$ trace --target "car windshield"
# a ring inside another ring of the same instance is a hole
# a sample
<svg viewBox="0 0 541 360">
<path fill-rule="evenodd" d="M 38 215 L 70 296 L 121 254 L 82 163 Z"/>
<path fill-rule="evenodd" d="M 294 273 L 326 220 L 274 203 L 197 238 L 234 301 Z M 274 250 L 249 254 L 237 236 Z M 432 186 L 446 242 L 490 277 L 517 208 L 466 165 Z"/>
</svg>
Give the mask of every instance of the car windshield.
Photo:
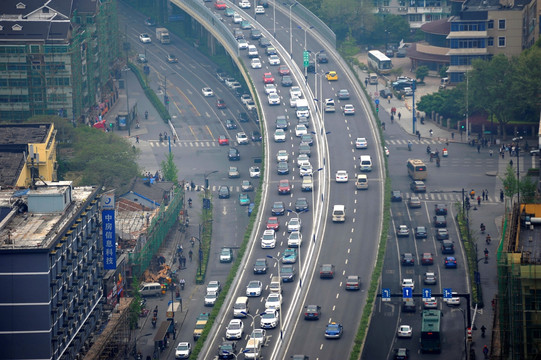
<svg viewBox="0 0 541 360">
<path fill-rule="evenodd" d="M 274 312 L 267 312 L 263 314 L 262 317 L 263 318 L 270 319 L 268 318 L 273 319 L 274 317 Z"/>
</svg>

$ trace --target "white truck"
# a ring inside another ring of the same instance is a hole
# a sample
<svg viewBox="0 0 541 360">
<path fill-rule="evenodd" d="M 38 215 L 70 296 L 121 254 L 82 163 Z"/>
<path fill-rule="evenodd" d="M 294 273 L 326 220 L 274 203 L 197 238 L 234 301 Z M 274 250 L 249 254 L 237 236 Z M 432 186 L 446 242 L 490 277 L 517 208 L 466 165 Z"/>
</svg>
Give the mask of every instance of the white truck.
<svg viewBox="0 0 541 360">
<path fill-rule="evenodd" d="M 170 42 L 170 38 L 168 30 L 165 28 L 156 28 L 156 37 L 158 41 L 160 41 L 161 44 L 169 44 Z"/>
<path fill-rule="evenodd" d="M 310 116 L 310 112 L 308 102 L 308 100 L 304 99 L 298 99 L 296 102 L 296 114 L 297 118 L 306 117 L 304 118 L 309 118 Z"/>
</svg>

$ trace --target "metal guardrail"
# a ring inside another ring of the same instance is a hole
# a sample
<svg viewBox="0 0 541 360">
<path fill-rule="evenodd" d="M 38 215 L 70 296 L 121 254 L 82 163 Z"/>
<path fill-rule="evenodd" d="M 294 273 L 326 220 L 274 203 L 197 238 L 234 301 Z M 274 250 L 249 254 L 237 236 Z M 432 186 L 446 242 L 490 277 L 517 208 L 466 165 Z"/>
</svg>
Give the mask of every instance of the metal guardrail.
<svg viewBox="0 0 541 360">
<path fill-rule="evenodd" d="M 296 5 L 292 8 L 292 12 L 298 17 L 308 24 L 314 27 L 326 41 L 330 44 L 336 49 L 336 34 L 320 19 L 309 10 L 300 3 L 296 1 Z"/>
</svg>

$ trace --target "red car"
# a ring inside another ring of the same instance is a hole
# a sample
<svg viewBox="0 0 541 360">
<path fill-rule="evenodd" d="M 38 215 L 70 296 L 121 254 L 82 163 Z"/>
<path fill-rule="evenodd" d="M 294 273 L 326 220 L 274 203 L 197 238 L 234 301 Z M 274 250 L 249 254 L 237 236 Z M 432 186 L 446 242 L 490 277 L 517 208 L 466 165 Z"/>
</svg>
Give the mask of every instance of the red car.
<svg viewBox="0 0 541 360">
<path fill-rule="evenodd" d="M 269 73 L 264 73 L 263 78 L 264 83 L 267 84 L 274 84 L 274 78 L 272 74 L 273 73 L 267 72 Z"/>
<path fill-rule="evenodd" d="M 290 71 L 288 67 L 286 66 L 288 65 L 280 65 L 279 68 L 279 72 L 280 76 L 289 75 L 290 73 Z"/>
<path fill-rule="evenodd" d="M 218 10 L 225 10 L 227 7 L 225 3 L 226 2 L 220 1 L 222 0 L 217 0 L 216 2 L 215 0 L 214 7 Z"/>
<path fill-rule="evenodd" d="M 281 179 L 279 183 L 278 190 L 279 194 L 290 194 L 291 192 L 291 187 L 289 181 L 290 180 L 284 179 L 282 181 Z"/>
<path fill-rule="evenodd" d="M 433 257 L 431 253 L 423 253 L 421 262 L 423 266 L 424 265 L 433 265 Z"/>
<path fill-rule="evenodd" d="M 266 228 L 268 229 L 272 229 L 276 231 L 280 230 L 279 229 L 280 224 L 279 223 L 278 217 L 269 217 L 266 224 Z"/>
<path fill-rule="evenodd" d="M 224 109 L 226 108 L 226 104 L 224 100 L 222 99 L 217 99 L 216 105 L 218 109 Z"/>
<path fill-rule="evenodd" d="M 220 146 L 221 145 L 229 145 L 229 139 L 224 135 L 220 135 L 218 141 Z"/>
</svg>

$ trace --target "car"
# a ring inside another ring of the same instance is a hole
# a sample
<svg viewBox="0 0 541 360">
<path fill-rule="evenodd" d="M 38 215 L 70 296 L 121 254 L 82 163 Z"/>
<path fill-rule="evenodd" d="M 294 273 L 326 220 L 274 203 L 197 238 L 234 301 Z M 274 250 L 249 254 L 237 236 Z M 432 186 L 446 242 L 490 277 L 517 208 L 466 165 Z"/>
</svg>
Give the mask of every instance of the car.
<svg viewBox="0 0 541 360">
<path fill-rule="evenodd" d="M 272 293 L 267 296 L 267 298 L 265 302 L 265 309 L 274 309 L 280 311 L 281 307 L 282 299 L 282 295 L 278 293 Z"/>
<path fill-rule="evenodd" d="M 204 298 L 204 306 L 208 306 L 211 307 L 215 305 L 218 295 L 218 293 L 214 291 L 207 291 L 207 292 Z"/>
<path fill-rule="evenodd" d="M 240 154 L 238 150 L 239 149 L 233 148 L 229 148 L 228 153 L 228 159 L 231 161 L 239 161 L 240 159 Z"/>
<path fill-rule="evenodd" d="M 266 334 L 266 330 L 262 329 L 253 329 L 251 334 L 250 335 L 250 339 L 255 339 L 259 340 L 264 345 L 267 337 Z"/>
<path fill-rule="evenodd" d="M 335 178 L 337 183 L 347 183 L 348 181 L 348 172 L 344 170 L 337 170 Z"/>
<path fill-rule="evenodd" d="M 272 206 L 271 211 L 272 215 L 277 215 L 275 216 L 284 215 L 285 211 L 285 207 L 283 202 L 281 201 L 275 201 Z"/>
<path fill-rule="evenodd" d="M 350 98 L 350 94 L 348 90 L 346 89 L 340 89 L 337 94 L 337 98 L 340 100 L 348 100 Z"/>
<path fill-rule="evenodd" d="M 353 105 L 351 104 L 346 104 L 345 106 L 344 104 L 343 111 L 344 115 L 353 115 L 355 114 L 355 110 Z"/>
<path fill-rule="evenodd" d="M 299 170 L 301 176 L 309 176 L 313 174 L 313 167 L 309 164 L 307 165 L 302 165 Z"/>
<path fill-rule="evenodd" d="M 238 199 L 240 207 L 241 206 L 247 206 L 249 205 L 251 201 L 248 195 L 243 193 L 242 193 L 238 195 Z"/>
<path fill-rule="evenodd" d="M 419 198 L 420 197 L 414 196 L 410 196 L 408 200 L 408 204 L 409 208 L 420 208 L 421 206 L 421 202 Z"/>
<path fill-rule="evenodd" d="M 456 306 L 460 305 L 461 300 L 456 291 L 451 293 L 452 297 L 450 298 L 444 298 L 443 301 L 449 306 Z"/>
<path fill-rule="evenodd" d="M 242 20 L 240 24 L 240 28 L 244 30 L 248 30 L 252 28 L 252 27 L 249 21 L 245 20 Z"/>
<path fill-rule="evenodd" d="M 244 104 L 246 104 L 247 101 L 252 100 L 251 95 L 246 93 L 245 93 L 240 96 L 240 101 Z M 245 114 L 241 116 L 239 120 L 241 122 L 248 122 L 249 119 L 247 114 L 244 112 L 243 112 L 238 115 L 243 114 Z"/>
<path fill-rule="evenodd" d="M 216 0 L 214 4 L 215 9 L 220 10 L 225 10 L 227 7 L 226 3 L 224 1 L 220 0 Z"/>
<path fill-rule="evenodd" d="M 224 82 L 226 86 L 231 87 L 231 84 L 237 81 L 234 78 L 228 77 L 224 79 Z"/>
<path fill-rule="evenodd" d="M 151 39 L 149 34 L 145 33 L 143 33 L 139 35 L 139 39 L 141 43 L 151 43 Z"/>
<path fill-rule="evenodd" d="M 334 99 L 330 98 L 328 98 L 324 100 L 324 111 L 327 112 L 335 112 L 335 104 Z"/>
<path fill-rule="evenodd" d="M 279 72 L 280 76 L 290 75 L 290 70 L 287 65 L 280 65 L 279 68 Z"/>
<path fill-rule="evenodd" d="M 266 274 L 268 266 L 266 258 L 257 258 L 255 262 L 253 268 L 253 273 L 256 274 Z"/>
<path fill-rule="evenodd" d="M 307 199 L 303 197 L 299 198 L 297 198 L 295 202 L 295 211 L 299 212 L 304 211 L 308 211 L 309 209 L 309 205 Z"/>
<path fill-rule="evenodd" d="M 415 229 L 415 238 L 418 239 L 423 238 L 427 238 L 427 230 L 425 226 L 417 226 Z"/>
<path fill-rule="evenodd" d="M 231 166 L 229 167 L 228 176 L 230 178 L 239 178 L 240 176 L 240 174 L 237 167 L 235 166 Z"/>
<path fill-rule="evenodd" d="M 188 342 L 179 342 L 176 348 L 175 349 L 175 359 L 187 359 L 190 357 L 192 349 L 191 346 L 192 345 Z"/>
<path fill-rule="evenodd" d="M 409 359 L 409 350 L 406 348 L 397 348 L 399 349 L 395 349 L 394 358 L 394 360 L 405 360 Z"/>
<path fill-rule="evenodd" d="M 401 285 L 403 289 L 406 288 L 411 288 L 412 292 L 414 290 L 415 284 L 412 278 L 406 278 L 402 280 L 402 284 Z"/>
<path fill-rule="evenodd" d="M 360 290 L 360 277 L 357 275 L 351 275 L 347 276 L 345 284 L 345 289 L 348 290 Z"/>
<path fill-rule="evenodd" d="M 279 221 L 277 217 L 269 217 L 266 223 L 266 229 L 271 229 L 277 231 L 278 231 L 280 226 Z"/>
<path fill-rule="evenodd" d="M 429 285 L 433 285 L 437 284 L 437 280 L 436 276 L 434 272 L 426 272 L 424 275 L 423 280 L 424 284 Z"/>
<path fill-rule="evenodd" d="M 310 123 L 309 118 L 305 116 L 299 116 L 301 117 L 297 117 L 297 124 L 301 125 L 305 125 L 308 129 L 310 125 Z"/>
<path fill-rule="evenodd" d="M 325 329 L 325 338 L 330 339 L 337 339 L 341 337 L 343 333 L 343 327 L 340 323 L 332 322 L 328 324 L 327 325 Z"/>
<path fill-rule="evenodd" d="M 258 42 L 261 47 L 266 48 L 270 46 L 271 46 L 271 41 L 264 37 L 261 37 Z"/>
<path fill-rule="evenodd" d="M 306 133 L 308 134 L 305 134 L 301 135 L 301 143 L 305 143 L 312 147 L 313 143 L 313 138 L 312 134 Z"/>
<path fill-rule="evenodd" d="M 141 63 L 147 63 L 148 61 L 145 54 L 138 54 L 137 59 L 138 62 Z"/>
<path fill-rule="evenodd" d="M 239 38 L 238 40 L 237 38 L 238 45 L 238 49 L 241 50 L 245 50 L 247 49 L 249 44 L 248 43 L 244 38 Z"/>
<path fill-rule="evenodd" d="M 299 98 L 295 96 L 291 96 L 290 99 L 290 106 L 291 108 L 295 108 L 298 100 L 299 100 Z"/>
<path fill-rule="evenodd" d="M 250 36 L 252 40 L 257 40 L 261 38 L 262 37 L 262 33 L 261 30 L 254 28 L 252 28 L 250 32 Z M 257 48 L 256 50 L 255 45 L 253 45 L 255 50 L 256 52 L 257 50 Z"/>
<path fill-rule="evenodd" d="M 299 86 L 292 86 L 289 91 L 291 97 L 295 96 L 299 98 L 302 98 L 303 96 L 301 89 Z"/>
<path fill-rule="evenodd" d="M 256 6 L 255 11 L 256 14 L 265 14 L 265 8 L 262 6 L 258 6 L 260 5 Z"/>
<path fill-rule="evenodd" d="M 426 298 L 423 302 L 423 305 L 424 309 L 437 309 L 438 305 L 437 301 L 435 297 L 431 297 L 427 299 Z"/>
<path fill-rule="evenodd" d="M 309 144 L 301 142 L 301 143 L 298 148 L 298 154 L 306 154 L 307 156 L 311 156 L 311 149 Z"/>
<path fill-rule="evenodd" d="M 383 88 L 385 89 L 380 90 L 380 98 L 384 99 L 388 99 L 393 97 L 393 94 L 391 90 L 387 88 Z"/>
<path fill-rule="evenodd" d="M 261 239 L 261 248 L 275 248 L 276 244 L 276 238 L 275 231 L 271 229 L 269 229 L 264 231 L 262 236 Z"/>
<path fill-rule="evenodd" d="M 233 33 L 236 40 L 244 39 L 244 35 L 243 31 L 239 28 L 233 30 Z M 234 20 L 238 19 L 236 18 L 238 17 L 234 17 Z M 238 46 L 239 50 L 240 50 L 240 45 L 239 48 Z M 245 45 L 247 45 L 246 43 Z M 242 22 L 242 19 L 241 20 Z"/>
<path fill-rule="evenodd" d="M 291 218 L 288 223 L 287 228 L 288 232 L 301 231 L 302 227 L 302 223 L 300 219 L 301 218 L 294 217 L 296 218 Z"/>
<path fill-rule="evenodd" d="M 281 260 L 283 264 L 291 264 L 296 263 L 297 259 L 297 253 L 296 249 L 292 248 L 288 248 L 286 249 L 285 249 L 282 255 Z"/>
<path fill-rule="evenodd" d="M 436 236 L 437 240 L 445 240 L 449 239 L 449 233 L 447 228 L 438 228 L 437 231 Z"/>
<path fill-rule="evenodd" d="M 266 309 L 264 313 L 260 316 L 260 327 L 264 329 L 272 329 L 277 327 L 279 320 L 278 311 L 274 309 Z"/>
<path fill-rule="evenodd" d="M 228 130 L 232 130 L 237 128 L 237 125 L 234 120 L 230 119 L 227 119 L 225 125 Z"/>
<path fill-rule="evenodd" d="M 240 112 L 239 115 L 239 122 L 243 122 L 244 123 L 249 122 L 250 119 L 247 113 L 245 112 Z M 246 100 L 244 101 L 249 102 L 247 101 L 251 100 L 251 96 L 249 99 L 246 99 L 246 95 L 249 97 L 250 96 L 246 94 L 244 94 Z M 248 142 L 248 139 L 246 135 L 246 139 Z"/>
<path fill-rule="evenodd" d="M 261 142 L 262 140 L 262 136 L 260 132 L 261 131 L 255 130 L 251 132 L 251 138 L 253 142 Z"/>
<path fill-rule="evenodd" d="M 147 26 L 152 26 L 150 27 L 156 26 L 156 22 L 155 20 L 151 18 L 147 18 L 146 20 L 145 18 L 144 24 Z"/>
<path fill-rule="evenodd" d="M 259 178 L 260 176 L 260 168 L 257 166 L 251 166 L 249 169 L 249 174 L 250 178 Z"/>
<path fill-rule="evenodd" d="M 391 192 L 391 201 L 394 202 L 401 202 L 402 200 L 402 195 L 400 191 L 396 190 L 395 190 Z"/>
<path fill-rule="evenodd" d="M 216 280 L 211 280 L 207 285 L 206 292 L 216 292 L 218 293 L 222 290 L 220 281 Z"/>
<path fill-rule="evenodd" d="M 274 77 L 271 72 L 267 72 L 263 74 L 263 82 L 266 84 L 274 84 Z"/>
<path fill-rule="evenodd" d="M 303 135 L 307 134 L 307 129 L 305 125 L 301 125 L 297 124 L 295 128 L 295 134 L 297 137 L 301 137 Z"/>
<path fill-rule="evenodd" d="M 291 188 L 290 183 L 288 179 L 283 179 L 279 181 L 278 189 L 278 193 L 281 195 L 291 194 Z"/>
<path fill-rule="evenodd" d="M 446 204 L 441 204 L 435 204 L 435 214 L 438 215 L 447 215 L 447 208 Z"/>
<path fill-rule="evenodd" d="M 389 150 L 385 145 L 384 148 L 384 152 L 387 157 L 389 157 L 390 153 Z"/>
<path fill-rule="evenodd" d="M 224 135 L 219 135 L 218 141 L 219 145 L 223 146 L 224 145 L 229 145 L 229 139 Z"/>
<path fill-rule="evenodd" d="M 540 149 L 539 148 L 535 148 L 530 150 L 530 155 L 533 156 L 539 156 L 540 152 Z"/>
<path fill-rule="evenodd" d="M 270 54 L 268 58 L 269 65 L 274 66 L 280 65 L 281 62 L 279 56 L 275 54 Z M 268 47 L 267 49 L 269 49 Z"/>
<path fill-rule="evenodd" d="M 415 259 L 412 253 L 405 253 L 401 255 L 401 262 L 402 266 L 414 266 L 415 262 Z"/>
<path fill-rule="evenodd" d="M 218 350 L 218 358 L 221 359 L 234 359 L 236 355 L 237 351 L 236 347 L 236 343 L 232 341 L 223 341 L 219 347 Z"/>
<path fill-rule="evenodd" d="M 399 225 L 397 229 L 397 236 L 400 237 L 409 237 L 409 227 L 408 229 L 407 225 Z"/>
<path fill-rule="evenodd" d="M 233 17 L 235 13 L 235 11 L 231 8 L 226 7 L 224 13 L 225 16 L 228 17 Z"/>
<path fill-rule="evenodd" d="M 435 215 L 434 218 L 434 226 L 437 228 L 446 228 L 447 226 L 447 224 L 445 216 L 441 215 Z"/>
<path fill-rule="evenodd" d="M 276 159 L 279 162 L 288 162 L 289 158 L 289 154 L 288 154 L 287 150 L 280 150 L 277 152 Z"/>
<path fill-rule="evenodd" d="M 225 199 L 230 198 L 230 191 L 228 186 L 222 185 L 220 187 L 219 185 L 218 191 L 219 199 Z"/>
<path fill-rule="evenodd" d="M 388 49 L 387 51 L 386 49 L 385 56 L 386 56 L 390 58 L 394 57 L 394 51 L 392 49 Z"/>
<path fill-rule="evenodd" d="M 240 8 L 247 9 L 251 8 L 251 3 L 247 0 L 240 0 L 238 4 Z"/>
<path fill-rule="evenodd" d="M 268 56 L 273 55 L 277 55 L 277 51 L 275 47 L 271 46 L 268 46 L 266 49 L 266 53 Z"/>
<path fill-rule="evenodd" d="M 433 265 L 433 257 L 431 253 L 430 252 L 426 252 L 422 254 L 421 263 L 423 265 Z"/>
<path fill-rule="evenodd" d="M 297 166 L 300 167 L 305 166 L 303 165 L 310 166 L 311 166 L 310 162 L 310 158 L 305 154 L 299 154 L 297 158 Z"/>
<path fill-rule="evenodd" d="M 309 65 L 304 68 L 306 68 L 306 72 L 309 73 L 315 73 L 315 62 L 313 60 L 309 60 L 308 64 Z"/>
<path fill-rule="evenodd" d="M 216 107 L 219 109 L 225 109 L 227 106 L 224 100 L 220 98 L 218 99 L 217 99 L 216 103 Z"/>
<path fill-rule="evenodd" d="M 293 282 L 295 279 L 296 273 L 295 268 L 291 265 L 284 265 L 280 267 L 280 277 L 283 282 Z"/>
<path fill-rule="evenodd" d="M 452 241 L 450 240 L 442 240 L 441 250 L 442 254 L 454 254 L 454 245 Z"/>
<path fill-rule="evenodd" d="M 403 92 L 405 96 L 413 96 L 413 89 L 410 87 L 405 87 L 402 89 L 402 93 Z"/>
<path fill-rule="evenodd" d="M 250 192 L 254 190 L 253 184 L 248 180 L 242 180 L 241 183 L 241 191 L 246 192 Z"/>
<path fill-rule="evenodd" d="M 451 256 L 446 256 L 444 260 L 444 264 L 445 268 L 457 268 L 457 261 L 455 257 Z"/>
<path fill-rule="evenodd" d="M 248 284 L 246 288 L 246 296 L 249 297 L 257 297 L 261 296 L 262 288 L 262 282 L 258 280 L 251 280 Z"/>
<path fill-rule="evenodd" d="M 330 71 L 325 73 L 326 79 L 329 81 L 336 81 L 338 80 L 338 76 L 336 72 L 337 71 Z"/>
<path fill-rule="evenodd" d="M 231 319 L 227 327 L 226 328 L 226 334 L 225 336 L 227 340 L 240 340 L 242 337 L 244 330 L 244 326 L 242 320 L 238 319 Z"/>
<path fill-rule="evenodd" d="M 328 63 L 328 59 L 327 55 L 325 51 L 321 51 L 317 53 L 316 57 L 316 61 L 319 63 Z"/>
<path fill-rule="evenodd" d="M 288 126 L 288 122 L 286 116 L 282 115 L 276 117 L 275 126 L 276 129 L 280 129 L 287 130 Z"/>
<path fill-rule="evenodd" d="M 258 69 L 262 68 L 262 64 L 260 59 L 258 58 L 252 58 L 251 61 L 251 68 L 254 69 Z"/>
<path fill-rule="evenodd" d="M 240 132 L 236 134 L 236 140 L 239 145 L 245 145 L 249 143 L 248 137 L 247 137 L 246 133 L 242 132 Z"/>
<path fill-rule="evenodd" d="M 398 328 L 397 333 L 397 337 L 402 338 L 411 338 L 412 336 L 412 327 L 408 325 L 400 325 Z"/>
<path fill-rule="evenodd" d="M 321 279 L 326 278 L 330 278 L 330 279 L 334 278 L 335 268 L 336 267 L 332 264 L 322 264 L 320 267 L 320 277 Z"/>
<path fill-rule="evenodd" d="M 305 320 L 319 320 L 319 319 L 321 315 L 321 307 L 318 305 L 306 305 L 304 308 L 304 316 Z"/>
<path fill-rule="evenodd" d="M 366 138 L 360 137 L 356 139 L 355 144 L 356 149 L 367 149 L 368 147 L 367 141 Z"/>
<path fill-rule="evenodd" d="M 286 134 L 284 130 L 282 129 L 276 129 L 274 133 L 274 141 L 277 142 L 285 142 L 286 138 Z"/>
<path fill-rule="evenodd" d="M 280 175 L 284 175 L 289 174 L 289 168 L 288 163 L 284 161 L 280 161 L 277 165 L 277 174 Z"/>
<path fill-rule="evenodd" d="M 227 247 L 223 247 L 221 250 L 219 259 L 221 263 L 229 263 L 233 261 L 233 251 L 232 249 Z"/>
<path fill-rule="evenodd" d="M 268 104 L 271 105 L 280 105 L 280 98 L 278 94 L 276 93 L 272 93 L 268 95 Z"/>
<path fill-rule="evenodd" d="M 426 193 L 426 186 L 424 182 L 422 181 L 416 180 L 418 181 L 412 181 L 410 184 L 410 189 L 415 193 Z"/>
<path fill-rule="evenodd" d="M 287 75 L 283 75 L 281 79 L 281 85 L 284 87 L 291 87 L 293 85 L 293 81 L 291 77 L 292 76 Z"/>
</svg>

